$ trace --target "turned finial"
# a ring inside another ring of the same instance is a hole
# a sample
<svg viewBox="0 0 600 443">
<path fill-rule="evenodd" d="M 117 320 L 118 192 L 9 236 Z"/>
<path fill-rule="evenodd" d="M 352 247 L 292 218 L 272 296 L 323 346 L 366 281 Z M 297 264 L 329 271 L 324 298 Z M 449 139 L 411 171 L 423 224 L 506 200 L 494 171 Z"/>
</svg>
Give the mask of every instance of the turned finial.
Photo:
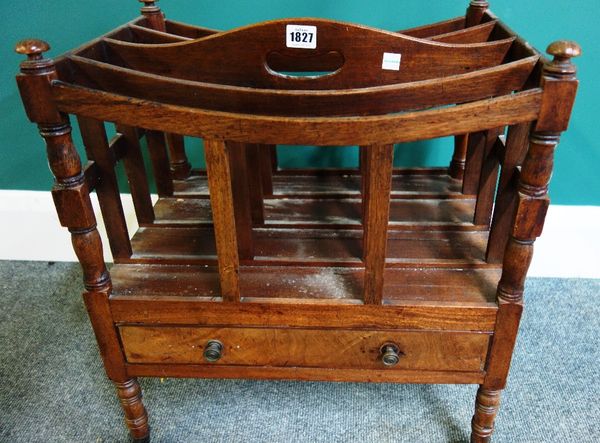
<svg viewBox="0 0 600 443">
<path fill-rule="evenodd" d="M 470 5 L 472 7 L 487 9 L 489 6 L 489 2 L 486 0 L 471 0 Z"/>
<path fill-rule="evenodd" d="M 15 51 L 20 54 L 26 55 L 27 59 L 20 63 L 21 72 L 25 74 L 41 74 L 46 73 L 49 69 L 53 69 L 54 63 L 52 59 L 44 58 L 42 54 L 50 49 L 50 45 L 45 41 L 37 39 L 26 39 L 17 43 L 15 47 Z"/>
<path fill-rule="evenodd" d="M 155 3 L 159 0 L 138 0 L 145 5 L 141 9 L 142 15 L 146 18 L 148 27 L 155 30 L 164 32 L 166 28 L 164 16 L 159 7 Z"/>
<path fill-rule="evenodd" d="M 39 60 L 43 58 L 43 53 L 48 51 L 50 47 L 48 43 L 42 40 L 36 39 L 27 39 L 18 42 L 15 47 L 15 51 L 20 54 L 27 55 L 28 60 Z"/>
<path fill-rule="evenodd" d="M 544 69 L 549 75 L 563 78 L 573 76 L 576 74 L 576 68 L 570 59 L 580 56 L 582 52 L 581 47 L 576 42 L 565 40 L 552 42 L 547 48 L 546 52 L 554 57 L 552 61 L 546 64 Z"/>
<path fill-rule="evenodd" d="M 159 0 L 139 0 L 140 2 L 144 4 L 144 5 L 141 9 L 142 13 L 147 12 L 155 12 L 160 11 L 160 9 L 155 3 Z"/>
<path fill-rule="evenodd" d="M 561 41 L 556 41 L 550 44 L 547 49 L 547 53 L 553 56 L 557 59 L 566 61 L 572 58 L 580 56 L 582 52 L 581 48 L 575 41 L 559 40 Z"/>
<path fill-rule="evenodd" d="M 471 0 L 468 8 L 467 9 L 465 27 L 469 27 L 479 25 L 481 22 L 485 13 L 489 6 L 488 1 L 484 0 Z"/>
</svg>

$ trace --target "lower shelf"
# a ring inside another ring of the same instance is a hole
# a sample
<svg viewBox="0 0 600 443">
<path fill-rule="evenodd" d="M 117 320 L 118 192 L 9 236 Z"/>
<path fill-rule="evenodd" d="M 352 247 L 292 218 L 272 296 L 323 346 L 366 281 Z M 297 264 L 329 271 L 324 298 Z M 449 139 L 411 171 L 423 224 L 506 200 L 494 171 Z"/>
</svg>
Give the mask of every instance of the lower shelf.
<svg viewBox="0 0 600 443">
<path fill-rule="evenodd" d="M 264 204 L 266 226 L 284 226 L 297 225 L 310 227 L 324 225 L 361 226 L 361 200 L 357 198 L 331 198 L 326 195 L 316 199 L 314 194 L 312 198 L 299 197 L 293 198 L 266 198 Z M 432 226 L 468 226 L 472 224 L 475 202 L 473 198 L 450 199 L 436 198 L 434 199 L 392 199 L 390 203 L 390 228 L 399 228 L 415 224 L 426 223 Z M 209 199 L 196 198 L 169 198 L 160 198 L 155 207 L 157 223 L 164 225 L 195 225 L 210 224 L 212 217 Z"/>
<path fill-rule="evenodd" d="M 333 229 L 291 229 L 257 228 L 253 230 L 254 261 L 261 265 L 290 262 L 317 265 L 322 264 L 331 266 L 349 264 L 360 266 L 362 262 L 362 231 Z M 485 251 L 488 237 L 488 231 L 459 231 L 420 230 L 416 231 L 390 231 L 388 235 L 387 254 L 388 265 L 405 262 L 417 264 L 441 265 L 446 264 L 461 266 L 467 264 L 484 264 Z M 132 261 L 145 262 L 167 262 L 216 264 L 216 247 L 212 228 L 154 226 L 156 227 L 141 227 L 132 239 L 133 254 Z"/>
<path fill-rule="evenodd" d="M 272 177 L 273 193 L 273 198 L 288 198 L 296 196 L 307 197 L 329 195 L 351 196 L 359 194 L 361 186 L 361 178 L 357 170 L 323 169 L 318 170 L 286 169 L 274 173 Z M 392 178 L 392 196 L 401 197 L 419 196 L 461 198 L 461 181 L 450 178 L 447 174 L 447 168 L 411 168 L 409 169 L 395 169 Z M 175 194 L 179 197 L 208 197 L 208 186 L 205 172 L 194 170 L 192 175 L 184 180 L 175 181 Z"/>
<path fill-rule="evenodd" d="M 255 222 L 251 234 L 243 233 L 243 253 L 240 260 L 246 265 L 257 265 L 362 266 L 363 247 L 362 206 L 360 195 L 360 176 L 354 171 L 325 170 L 321 171 L 283 171 L 273 176 L 274 193 L 264 199 L 264 223 Z M 449 177 L 446 169 L 395 170 L 393 177 L 393 195 L 390 204 L 390 220 L 388 229 L 387 266 L 463 267 L 484 266 L 489 227 L 472 224 L 475 206 L 475 197 L 460 193 L 460 182 Z M 154 207 L 155 223 L 142 226 L 132 239 L 133 255 L 129 262 L 140 263 L 216 264 L 216 251 L 210 203 L 205 176 L 196 172 L 187 179 L 175 181 L 175 197 L 161 197 Z"/>
<path fill-rule="evenodd" d="M 301 303 L 362 304 L 362 297 L 364 268 L 334 268 L 275 266 L 243 266 L 240 270 L 240 290 L 243 302 L 295 301 Z M 423 269 L 388 268 L 385 273 L 384 280 L 383 301 L 385 305 L 404 304 L 443 304 L 461 306 L 495 306 L 496 287 L 500 276 L 500 270 L 496 268 L 468 269 L 437 268 Z M 124 264 L 116 264 L 111 270 L 114 296 L 158 297 L 201 297 L 209 299 L 220 299 L 219 275 L 215 266 Z"/>
</svg>

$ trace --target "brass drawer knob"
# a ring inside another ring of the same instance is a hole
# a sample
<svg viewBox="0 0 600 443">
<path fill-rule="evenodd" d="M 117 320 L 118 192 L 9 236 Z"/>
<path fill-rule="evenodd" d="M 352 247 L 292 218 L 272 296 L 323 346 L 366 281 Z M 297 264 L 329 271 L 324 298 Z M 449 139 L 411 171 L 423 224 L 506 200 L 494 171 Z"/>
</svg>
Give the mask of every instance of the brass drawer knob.
<svg viewBox="0 0 600 443">
<path fill-rule="evenodd" d="M 217 340 L 209 340 L 206 345 L 203 354 L 206 361 L 211 362 L 215 362 L 219 360 L 222 356 L 223 346 L 221 342 Z"/>
<path fill-rule="evenodd" d="M 380 348 L 380 352 L 381 360 L 385 366 L 390 367 L 397 365 L 400 359 L 403 354 L 399 350 L 398 346 L 393 343 L 386 343 Z"/>
</svg>

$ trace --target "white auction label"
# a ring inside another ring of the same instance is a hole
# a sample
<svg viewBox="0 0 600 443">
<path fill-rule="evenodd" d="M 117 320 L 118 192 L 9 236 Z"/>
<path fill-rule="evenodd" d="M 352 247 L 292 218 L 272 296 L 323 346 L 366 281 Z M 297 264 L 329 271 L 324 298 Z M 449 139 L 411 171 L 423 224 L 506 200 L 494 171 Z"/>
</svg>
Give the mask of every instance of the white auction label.
<svg viewBox="0 0 600 443">
<path fill-rule="evenodd" d="M 398 71 L 400 70 L 401 54 L 397 53 L 390 53 L 384 52 L 383 56 L 382 67 L 383 70 L 393 70 Z"/>
<path fill-rule="evenodd" d="M 317 45 L 317 26 L 301 25 L 290 25 L 292 24 L 286 26 L 286 46 L 290 48 L 295 48 L 316 49 Z"/>
</svg>

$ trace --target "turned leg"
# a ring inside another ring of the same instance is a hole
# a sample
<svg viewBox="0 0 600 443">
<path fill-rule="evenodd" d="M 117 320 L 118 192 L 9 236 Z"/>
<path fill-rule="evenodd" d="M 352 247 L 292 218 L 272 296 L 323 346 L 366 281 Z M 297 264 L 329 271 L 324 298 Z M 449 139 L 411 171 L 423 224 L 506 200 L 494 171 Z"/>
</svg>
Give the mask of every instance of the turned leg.
<svg viewBox="0 0 600 443">
<path fill-rule="evenodd" d="M 139 443 L 150 441 L 150 433 L 148 423 L 148 419 L 146 410 L 142 402 L 142 394 L 140 386 L 134 377 L 122 383 L 114 382 L 124 412 L 126 425 L 129 429 L 134 442 Z"/>
<path fill-rule="evenodd" d="M 480 387 L 477 392 L 475 408 L 475 413 L 472 419 L 472 426 L 471 443 L 486 443 L 490 442 L 494 427 L 494 421 L 499 408 L 501 390 L 490 390 Z"/>
</svg>

